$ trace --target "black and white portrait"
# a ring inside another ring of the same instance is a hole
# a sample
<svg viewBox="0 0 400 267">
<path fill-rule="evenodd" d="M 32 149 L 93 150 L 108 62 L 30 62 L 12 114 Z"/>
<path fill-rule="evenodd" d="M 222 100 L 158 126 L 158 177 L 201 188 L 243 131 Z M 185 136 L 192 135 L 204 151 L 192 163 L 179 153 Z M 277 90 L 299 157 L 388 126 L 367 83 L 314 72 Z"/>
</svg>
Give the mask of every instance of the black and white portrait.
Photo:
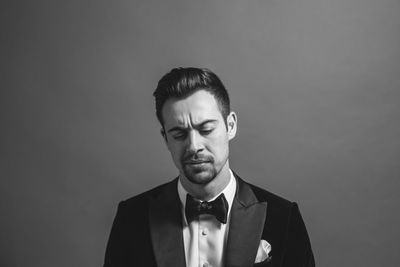
<svg viewBox="0 0 400 267">
<path fill-rule="evenodd" d="M 286 266 L 399 266 L 400 258 L 397 248 L 400 219 L 400 91 L 400 2 L 395 0 L 297 1 L 86 1 L 6 1 L 0 5 L 0 267 L 129 266 L 204 266 L 212 267 Z"/>
</svg>

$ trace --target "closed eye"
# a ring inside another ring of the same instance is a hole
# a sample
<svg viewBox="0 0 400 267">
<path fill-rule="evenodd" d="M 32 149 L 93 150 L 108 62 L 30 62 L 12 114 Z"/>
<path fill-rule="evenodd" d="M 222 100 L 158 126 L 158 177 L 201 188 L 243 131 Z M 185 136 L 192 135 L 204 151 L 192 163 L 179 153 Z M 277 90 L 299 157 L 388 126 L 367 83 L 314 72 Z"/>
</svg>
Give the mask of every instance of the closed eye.
<svg viewBox="0 0 400 267">
<path fill-rule="evenodd" d="M 178 132 L 177 132 L 171 136 L 176 140 L 182 140 L 186 138 L 187 134 L 186 132 L 180 131 Z"/>
<path fill-rule="evenodd" d="M 214 129 L 203 129 L 199 131 L 202 135 L 207 135 L 211 133 Z"/>
</svg>

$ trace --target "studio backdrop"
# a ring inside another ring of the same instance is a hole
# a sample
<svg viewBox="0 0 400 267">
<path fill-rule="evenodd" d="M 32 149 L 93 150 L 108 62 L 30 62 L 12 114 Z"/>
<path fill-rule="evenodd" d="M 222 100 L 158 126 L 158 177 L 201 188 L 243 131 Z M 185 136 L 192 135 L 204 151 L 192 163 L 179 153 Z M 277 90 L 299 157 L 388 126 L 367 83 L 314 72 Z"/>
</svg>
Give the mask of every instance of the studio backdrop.
<svg viewBox="0 0 400 267">
<path fill-rule="evenodd" d="M 207 67 L 219 75 L 230 93 L 233 110 L 238 114 L 238 134 L 231 144 L 231 168 L 251 182 L 299 203 L 311 240 L 317 266 L 399 266 L 400 176 L 400 0 L 283 0 L 253 1 L 45 1 L 5 1 L 0 5 L 0 266 L 6 267 L 102 266 L 107 240 L 118 202 L 175 178 L 177 173 L 159 131 L 152 94 L 160 77 L 176 66 Z"/>
</svg>

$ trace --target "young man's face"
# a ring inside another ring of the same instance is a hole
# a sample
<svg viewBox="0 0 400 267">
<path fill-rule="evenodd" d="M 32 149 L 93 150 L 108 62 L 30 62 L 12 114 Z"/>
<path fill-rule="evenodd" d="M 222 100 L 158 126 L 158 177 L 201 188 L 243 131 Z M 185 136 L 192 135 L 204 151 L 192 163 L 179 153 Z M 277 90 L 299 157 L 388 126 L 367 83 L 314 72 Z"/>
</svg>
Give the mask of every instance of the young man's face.
<svg viewBox="0 0 400 267">
<path fill-rule="evenodd" d="M 204 90 L 200 90 L 184 99 L 169 98 L 165 103 L 162 110 L 162 114 L 164 122 L 165 140 L 173 160 L 181 175 L 185 177 L 191 182 L 195 184 L 206 184 L 213 180 L 227 164 L 229 152 L 229 141 L 236 135 L 236 115 L 232 111 L 227 118 L 227 128 L 217 103 L 213 95 Z"/>
</svg>

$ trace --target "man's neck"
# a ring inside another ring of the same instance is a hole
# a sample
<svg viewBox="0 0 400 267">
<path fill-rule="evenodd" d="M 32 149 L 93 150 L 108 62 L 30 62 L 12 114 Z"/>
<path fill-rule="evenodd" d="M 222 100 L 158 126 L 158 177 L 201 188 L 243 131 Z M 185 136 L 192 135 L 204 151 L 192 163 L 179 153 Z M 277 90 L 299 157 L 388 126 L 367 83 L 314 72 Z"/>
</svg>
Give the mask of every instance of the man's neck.
<svg viewBox="0 0 400 267">
<path fill-rule="evenodd" d="M 200 200 L 207 201 L 216 197 L 219 193 L 223 191 L 230 181 L 231 175 L 229 167 L 229 162 L 227 161 L 225 165 L 214 179 L 210 182 L 206 184 L 195 184 L 191 182 L 185 177 L 181 177 L 181 181 L 182 185 L 187 192 L 194 197 Z"/>
</svg>

